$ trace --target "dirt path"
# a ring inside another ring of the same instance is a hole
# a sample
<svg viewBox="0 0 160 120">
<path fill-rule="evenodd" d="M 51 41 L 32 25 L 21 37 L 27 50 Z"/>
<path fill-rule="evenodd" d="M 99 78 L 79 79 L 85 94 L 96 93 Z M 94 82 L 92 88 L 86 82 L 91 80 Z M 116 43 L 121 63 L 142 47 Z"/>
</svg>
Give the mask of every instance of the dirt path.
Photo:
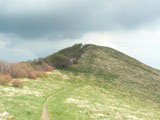
<svg viewBox="0 0 160 120">
<path fill-rule="evenodd" d="M 43 106 L 42 119 L 43 120 L 49 120 L 49 114 L 46 107 L 47 104 L 49 99 L 51 96 L 49 96 L 46 100 Z"/>
<path fill-rule="evenodd" d="M 55 96 L 70 88 L 71 87 L 68 87 L 56 93 L 49 96 L 46 100 L 43 106 L 42 117 L 41 116 L 42 120 L 49 120 L 49 115 L 46 105 L 47 105 L 50 98 Z"/>
</svg>

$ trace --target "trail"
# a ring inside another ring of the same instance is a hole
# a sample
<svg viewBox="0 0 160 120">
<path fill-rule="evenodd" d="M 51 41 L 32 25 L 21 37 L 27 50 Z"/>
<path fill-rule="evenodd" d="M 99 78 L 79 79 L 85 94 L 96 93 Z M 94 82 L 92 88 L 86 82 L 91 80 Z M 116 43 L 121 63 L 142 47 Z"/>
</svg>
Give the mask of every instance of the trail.
<svg viewBox="0 0 160 120">
<path fill-rule="evenodd" d="M 55 96 L 70 88 L 72 87 L 68 87 L 66 88 L 65 88 L 62 90 L 56 93 L 49 96 L 48 97 L 45 102 L 43 106 L 42 117 L 41 116 L 42 120 L 49 120 L 49 115 L 46 105 L 47 105 L 50 98 Z"/>
</svg>

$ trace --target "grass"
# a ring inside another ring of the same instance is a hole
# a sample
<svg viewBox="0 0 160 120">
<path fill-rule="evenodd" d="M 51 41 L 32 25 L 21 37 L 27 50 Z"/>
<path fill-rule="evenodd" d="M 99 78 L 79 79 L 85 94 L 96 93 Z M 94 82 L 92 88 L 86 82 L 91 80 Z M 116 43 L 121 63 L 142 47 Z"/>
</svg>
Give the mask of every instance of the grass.
<svg viewBox="0 0 160 120">
<path fill-rule="evenodd" d="M 0 86 L 0 120 L 40 120 L 41 118 L 42 108 L 45 101 L 48 96 L 53 95 L 49 100 L 47 106 L 48 111 L 51 119 L 60 120 L 160 120 L 160 102 L 154 100 L 150 98 L 146 98 L 143 94 L 135 94 L 132 90 L 127 88 L 123 86 L 123 83 L 117 83 L 117 77 L 110 75 L 108 76 L 96 75 L 89 73 L 85 73 L 68 70 L 57 70 L 41 78 L 35 80 L 27 79 L 21 79 L 24 83 L 24 88 L 15 88 L 10 86 Z M 60 91 L 63 91 L 58 94 L 55 94 Z"/>
<path fill-rule="evenodd" d="M 48 106 L 47 106 L 50 113 L 50 119 L 61 120 L 116 120 L 159 120 L 160 118 L 160 109 L 159 111 L 160 106 L 159 102 L 144 97 L 139 94 L 135 95 L 131 92 L 128 92 L 131 90 L 126 90 L 126 88 L 121 88 L 124 86 L 120 84 L 117 88 L 117 84 L 113 82 L 108 82 L 114 78 L 109 78 L 105 79 L 104 77 L 100 77 L 95 75 L 89 74 L 76 73 L 73 75 L 75 75 L 74 79 L 76 79 L 76 76 L 80 76 L 82 81 L 78 83 L 72 83 L 73 86 L 59 94 L 53 97 L 49 100 Z M 66 74 L 70 74 L 70 71 L 66 72 L 67 71 L 63 72 Z"/>
<path fill-rule="evenodd" d="M 35 80 L 27 79 L 21 79 L 24 83 L 24 88 L 15 88 L 10 86 L 0 86 L 0 120 L 40 120 L 41 118 L 42 108 L 45 101 L 48 96 L 52 95 L 49 100 L 47 106 L 48 111 L 50 116 L 50 120 L 54 119 L 57 120 L 160 120 L 160 102 L 155 100 L 150 97 L 145 97 L 146 93 L 144 92 L 135 94 L 132 90 L 134 88 L 128 88 L 124 86 L 123 82 L 117 82 L 117 80 L 121 78 L 109 75 L 99 75 L 74 71 L 69 70 L 65 69 L 66 70 L 56 70 L 41 78 Z M 60 92 L 59 95 L 55 93 Z"/>
<path fill-rule="evenodd" d="M 0 120 L 2 119 L 6 120 L 39 120 L 41 119 L 41 115 L 43 104 L 47 97 L 51 94 L 70 84 L 71 83 L 67 83 L 63 80 L 62 76 L 58 76 L 58 72 L 53 74 L 55 75 L 54 76 L 50 75 L 45 76 L 45 77 L 34 80 L 30 79 L 21 79 L 24 83 L 24 87 L 22 88 L 15 88 L 9 85 L 10 86 L 0 86 L 0 106 L 1 104 L 0 111 Z M 7 114 L 6 116 L 2 117 L 1 116 L 5 111 Z"/>
</svg>

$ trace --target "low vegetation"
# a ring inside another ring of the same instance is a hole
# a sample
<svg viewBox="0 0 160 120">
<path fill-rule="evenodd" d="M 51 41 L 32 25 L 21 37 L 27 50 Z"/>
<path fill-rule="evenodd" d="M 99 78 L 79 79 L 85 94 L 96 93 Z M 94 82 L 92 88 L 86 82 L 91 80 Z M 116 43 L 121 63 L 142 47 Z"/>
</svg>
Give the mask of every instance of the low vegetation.
<svg viewBox="0 0 160 120">
<path fill-rule="evenodd" d="M 52 71 L 55 69 L 49 65 L 45 63 L 37 64 L 38 65 L 33 65 L 28 62 L 23 62 L 17 63 L 15 64 L 2 61 L 0 61 L 0 84 L 3 85 L 8 85 L 12 81 L 14 82 L 12 82 L 13 86 L 17 87 L 21 87 L 23 86 L 21 82 L 22 81 L 12 80 L 15 79 L 19 78 L 23 78 L 38 79 L 36 78 L 41 77 L 47 72 Z"/>
<path fill-rule="evenodd" d="M 56 70 L 53 72 L 47 73 L 46 77 L 39 78 L 33 81 L 25 78 L 19 79 L 24 82 L 23 88 L 15 88 L 8 86 L 0 86 L 0 119 L 5 120 L 40 120 L 43 108 L 43 105 L 48 96 L 51 96 L 48 102 L 47 107 L 49 114 L 50 119 L 61 120 L 81 120 L 104 120 L 108 119 L 113 120 L 159 120 L 160 118 L 159 110 L 160 106 L 159 102 L 145 96 L 146 93 L 144 92 L 140 94 L 133 94 L 132 90 L 133 88 L 128 89 L 123 86 L 123 83 L 116 83 L 117 78 L 110 76 L 103 77 L 91 74 L 91 73 L 74 72 L 67 70 Z"/>
<path fill-rule="evenodd" d="M 16 87 L 23 87 L 23 82 L 20 80 L 13 80 L 12 83 L 13 86 Z"/>
<path fill-rule="evenodd" d="M 48 96 L 62 90 L 62 89 L 66 87 L 71 86 L 71 83 L 66 80 L 70 79 L 69 76 L 65 75 L 64 75 L 59 71 L 56 70 L 53 72 L 46 73 L 46 75 L 37 79 L 33 80 L 26 78 L 19 78 L 15 81 L 14 82 L 16 83 L 16 87 L 12 87 L 12 84 L 10 84 L 6 86 L 0 85 L 0 120 L 40 120 L 41 118 L 42 108 L 45 101 Z M 17 87 L 17 82 L 19 86 L 19 81 L 22 81 L 23 83 L 23 87 Z"/>
<path fill-rule="evenodd" d="M 0 84 L 3 85 L 8 85 L 12 80 L 11 76 L 9 75 L 5 75 L 1 74 L 0 77 Z"/>
<path fill-rule="evenodd" d="M 72 86 L 68 88 L 64 91 L 55 96 L 54 96 L 49 100 L 48 107 L 47 105 L 50 115 L 50 119 L 63 120 L 63 119 L 70 120 L 125 120 L 159 120 L 160 118 L 159 110 L 160 106 L 159 102 L 153 100 L 148 97 L 145 97 L 146 92 L 144 92 L 140 94 L 134 94 L 132 91 L 133 88 L 125 88 L 122 82 L 118 83 L 115 81 L 119 78 L 107 77 L 102 77 L 88 73 L 76 72 L 72 72 L 65 70 L 64 72 L 63 70 L 63 75 L 67 75 L 69 76 L 70 74 L 74 75 L 70 78 L 70 82 L 72 82 Z"/>
</svg>

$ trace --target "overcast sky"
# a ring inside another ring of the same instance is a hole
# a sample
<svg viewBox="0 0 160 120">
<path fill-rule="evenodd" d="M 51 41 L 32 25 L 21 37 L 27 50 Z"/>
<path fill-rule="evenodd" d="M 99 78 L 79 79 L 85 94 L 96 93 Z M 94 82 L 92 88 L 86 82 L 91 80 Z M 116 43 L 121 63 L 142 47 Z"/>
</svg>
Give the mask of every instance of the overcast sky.
<svg viewBox="0 0 160 120">
<path fill-rule="evenodd" d="M 159 15 L 160 7 L 160 0 L 78 0 L 10 0 L 0 0 L 0 59 L 10 61 L 19 61 L 32 59 L 40 57 L 46 56 L 63 48 L 67 47 L 76 43 L 91 43 L 111 47 L 123 52 L 153 67 L 160 69 L 160 53 L 159 55 L 160 47 L 160 13 Z"/>
</svg>

